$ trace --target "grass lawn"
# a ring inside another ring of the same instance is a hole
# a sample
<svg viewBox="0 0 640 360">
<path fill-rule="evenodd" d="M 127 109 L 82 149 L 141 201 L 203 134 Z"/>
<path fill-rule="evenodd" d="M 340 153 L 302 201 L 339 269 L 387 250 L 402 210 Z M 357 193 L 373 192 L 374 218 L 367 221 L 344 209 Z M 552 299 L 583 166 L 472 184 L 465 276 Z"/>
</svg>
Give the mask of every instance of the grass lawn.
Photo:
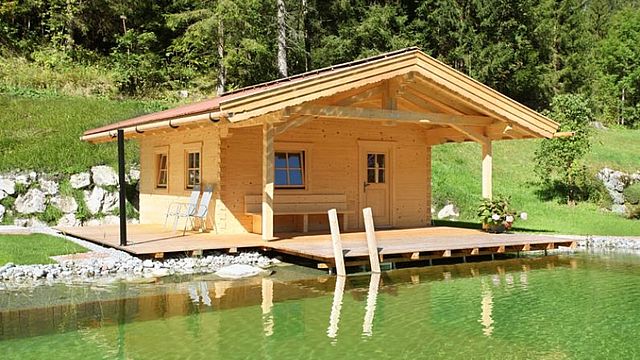
<svg viewBox="0 0 640 360">
<path fill-rule="evenodd" d="M 87 249 L 65 239 L 53 236 L 42 234 L 32 234 L 28 235 L 0 235 L 0 266 L 8 262 L 16 264 L 45 264 L 55 262 L 48 257 L 52 256 L 86 252 Z"/>
<path fill-rule="evenodd" d="M 34 170 L 46 172 L 71 173 L 86 171 L 89 167 L 100 164 L 117 165 L 116 142 L 94 145 L 79 140 L 83 131 L 153 111 L 161 110 L 162 104 L 150 101 L 119 101 L 96 98 L 68 97 L 43 97 L 39 98 L 21 97 L 0 94 L 0 147 L 0 171 L 20 169 Z M 137 142 L 127 142 L 127 161 L 138 162 Z"/>
<path fill-rule="evenodd" d="M 517 227 L 532 231 L 586 235 L 633 235 L 640 236 L 640 221 L 627 219 L 600 209 L 594 204 L 585 202 L 573 207 L 553 201 L 543 201 L 536 192 L 538 188 L 536 175 L 533 171 L 533 156 L 540 140 L 516 140 L 494 142 L 494 195 L 498 194 L 510 196 L 514 207 L 529 214 L 529 220 L 516 222 Z M 460 207 L 462 221 L 478 222 L 475 212 L 481 196 L 481 150 L 479 145 L 470 143 L 441 145 L 433 148 L 433 198 L 438 210 L 447 199 Z M 586 160 L 594 173 L 605 166 L 626 171 L 640 171 L 640 130 L 610 130 L 596 133 L 593 149 Z"/>
</svg>

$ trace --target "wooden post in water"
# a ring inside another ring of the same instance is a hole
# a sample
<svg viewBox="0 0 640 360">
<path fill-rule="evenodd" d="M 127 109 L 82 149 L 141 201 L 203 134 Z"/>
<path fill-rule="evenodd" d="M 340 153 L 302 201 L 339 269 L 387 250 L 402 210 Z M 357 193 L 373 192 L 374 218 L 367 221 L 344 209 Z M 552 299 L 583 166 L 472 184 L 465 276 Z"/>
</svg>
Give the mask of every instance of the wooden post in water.
<svg viewBox="0 0 640 360">
<path fill-rule="evenodd" d="M 377 244 L 377 240 L 375 234 L 375 229 L 372 215 L 372 211 L 370 207 L 362 209 L 363 213 L 366 235 L 366 236 L 372 272 L 377 273 L 381 272 L 380 268 L 378 251 Z"/>
<path fill-rule="evenodd" d="M 328 211 L 329 222 L 331 233 L 333 248 L 336 270 L 338 276 L 346 276 L 346 272 L 344 260 L 344 256 L 342 246 L 338 220 L 337 213 L 336 209 L 332 209 Z"/>
</svg>

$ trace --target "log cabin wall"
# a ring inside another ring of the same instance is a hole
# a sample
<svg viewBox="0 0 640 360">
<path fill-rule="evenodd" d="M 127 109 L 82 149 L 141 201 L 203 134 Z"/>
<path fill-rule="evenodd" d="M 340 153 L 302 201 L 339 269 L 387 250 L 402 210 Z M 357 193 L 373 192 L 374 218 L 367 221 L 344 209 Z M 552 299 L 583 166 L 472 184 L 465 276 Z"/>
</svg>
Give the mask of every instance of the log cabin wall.
<svg viewBox="0 0 640 360">
<path fill-rule="evenodd" d="M 361 182 L 359 156 L 359 141 L 376 141 L 392 144 L 393 154 L 390 160 L 392 179 L 390 208 L 393 227 L 426 226 L 430 224 L 431 194 L 431 169 L 430 148 L 427 144 L 426 132 L 416 124 L 399 124 L 395 126 L 383 126 L 379 122 L 328 120 L 317 119 L 276 137 L 276 152 L 284 150 L 304 150 L 306 161 L 306 189 L 276 189 L 275 198 L 282 194 L 345 194 L 350 212 L 349 227 L 354 229 L 363 227 L 359 220 L 361 211 L 359 201 Z M 250 127 L 231 130 L 231 136 L 222 140 L 222 200 L 235 220 L 247 231 L 255 231 L 253 217 L 244 213 L 244 196 L 261 194 L 261 157 L 262 127 Z M 300 231 L 300 216 L 276 215 L 275 220 L 276 231 Z M 309 216 L 309 230 L 329 230 L 326 214 Z"/>
</svg>

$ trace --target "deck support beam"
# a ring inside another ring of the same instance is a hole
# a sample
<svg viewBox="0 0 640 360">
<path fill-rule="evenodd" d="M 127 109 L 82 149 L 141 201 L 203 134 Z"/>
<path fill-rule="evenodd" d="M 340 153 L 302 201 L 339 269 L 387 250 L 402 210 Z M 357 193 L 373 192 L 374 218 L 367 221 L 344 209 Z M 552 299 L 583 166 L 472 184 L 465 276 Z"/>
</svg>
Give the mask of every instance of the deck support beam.
<svg viewBox="0 0 640 360">
<path fill-rule="evenodd" d="M 126 206 L 126 189 L 125 166 L 125 144 L 124 142 L 125 138 L 123 129 L 118 129 L 117 132 L 118 164 L 119 182 L 119 202 L 120 242 L 120 246 L 127 246 L 127 229 Z"/>
<path fill-rule="evenodd" d="M 482 194 L 483 198 L 490 199 L 492 198 L 492 144 L 490 140 L 486 142 L 482 143 Z"/>
<path fill-rule="evenodd" d="M 273 122 L 265 122 L 263 126 L 262 182 L 262 206 L 261 227 L 262 239 L 266 241 L 274 239 L 274 213 L 273 209 L 274 197 L 274 163 L 275 159 L 274 142 L 275 132 Z"/>
</svg>

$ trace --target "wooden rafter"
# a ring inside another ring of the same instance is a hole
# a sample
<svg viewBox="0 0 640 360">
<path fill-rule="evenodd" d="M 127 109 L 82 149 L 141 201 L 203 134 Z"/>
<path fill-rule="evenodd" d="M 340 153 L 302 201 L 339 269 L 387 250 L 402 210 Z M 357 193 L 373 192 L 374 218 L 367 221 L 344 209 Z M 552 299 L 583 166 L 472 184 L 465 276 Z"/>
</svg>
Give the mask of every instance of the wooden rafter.
<svg viewBox="0 0 640 360">
<path fill-rule="evenodd" d="M 491 118 L 483 116 L 461 115 L 457 115 L 437 113 L 429 113 L 382 109 L 362 108 L 352 107 L 330 106 L 305 105 L 288 108 L 286 114 L 290 116 L 299 115 L 303 115 L 330 118 L 361 120 L 386 121 L 415 122 L 427 124 L 448 125 L 453 124 L 463 126 L 489 126 L 493 121 Z"/>
<path fill-rule="evenodd" d="M 275 128 L 275 136 L 280 135 L 288 131 L 303 125 L 315 118 L 312 116 L 300 116 L 300 117 L 293 119 L 283 123 L 278 124 Z"/>
</svg>

